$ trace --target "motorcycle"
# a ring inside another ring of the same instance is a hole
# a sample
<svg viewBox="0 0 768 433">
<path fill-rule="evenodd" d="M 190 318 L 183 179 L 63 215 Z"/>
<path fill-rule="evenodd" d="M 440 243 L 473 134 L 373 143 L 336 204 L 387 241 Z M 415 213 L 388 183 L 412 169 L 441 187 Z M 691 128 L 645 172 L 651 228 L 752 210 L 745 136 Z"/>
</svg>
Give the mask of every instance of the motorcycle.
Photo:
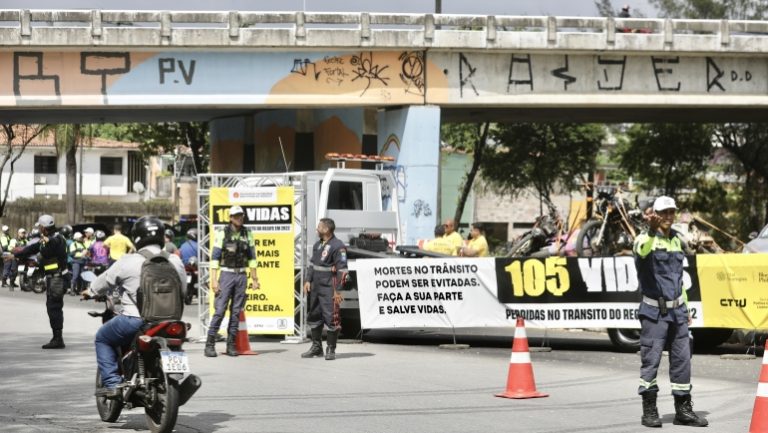
<svg viewBox="0 0 768 433">
<path fill-rule="evenodd" d="M 43 269 L 39 265 L 37 257 L 31 256 L 22 262 L 20 262 L 17 269 L 19 277 L 19 286 L 22 291 L 32 291 L 39 294 L 45 292 L 46 288 L 45 277 Z"/>
<path fill-rule="evenodd" d="M 547 206 L 549 213 L 546 215 L 542 215 L 537 218 L 532 229 L 525 233 L 514 242 L 506 254 L 507 257 L 537 257 L 542 258 L 554 255 L 558 256 L 572 255 L 574 233 L 566 231 L 564 222 L 555 205 L 548 199 L 544 197 L 543 200 Z"/>
<path fill-rule="evenodd" d="M 630 207 L 629 203 L 623 198 L 620 189 L 610 186 L 606 186 L 597 188 L 597 196 L 595 200 L 594 208 L 598 218 L 589 220 L 583 224 L 576 240 L 576 249 L 578 257 L 605 256 L 611 256 L 627 254 L 631 253 L 636 235 L 647 228 L 640 209 Z"/>
<path fill-rule="evenodd" d="M 191 257 L 185 266 L 185 270 L 187 277 L 187 288 L 185 297 L 184 301 L 186 305 L 190 305 L 192 302 L 194 297 L 197 296 L 198 290 L 198 274 L 197 257 Z"/>
<path fill-rule="evenodd" d="M 181 346 L 191 325 L 182 321 L 169 320 L 166 321 L 146 323 L 133 339 L 130 345 L 118 349 L 118 368 L 124 382 L 120 385 L 121 394 L 116 398 L 96 395 L 96 404 L 101 420 L 107 422 L 116 422 L 124 408 L 144 407 L 145 419 L 150 431 L 154 433 L 166 433 L 172 431 L 176 423 L 179 407 L 185 404 L 200 387 L 202 383 L 199 377 L 190 373 L 188 358 Z M 115 301 L 112 295 L 96 298 L 107 305 L 103 312 L 89 311 L 90 317 L 100 317 L 104 324 L 115 316 L 112 309 Z M 84 280 L 89 282 L 96 278 L 94 273 L 84 271 Z M 97 369 L 95 384 L 97 390 L 102 387 L 101 376 Z"/>
</svg>

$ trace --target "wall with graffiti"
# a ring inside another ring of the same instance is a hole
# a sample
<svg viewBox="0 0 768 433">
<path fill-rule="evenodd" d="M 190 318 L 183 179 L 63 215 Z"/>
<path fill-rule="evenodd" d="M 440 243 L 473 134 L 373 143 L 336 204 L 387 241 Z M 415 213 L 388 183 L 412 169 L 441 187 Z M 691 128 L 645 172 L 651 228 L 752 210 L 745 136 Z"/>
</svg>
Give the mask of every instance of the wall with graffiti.
<svg viewBox="0 0 768 433">
<path fill-rule="evenodd" d="M 394 157 L 396 162 L 388 168 L 394 172 L 398 185 L 398 198 L 401 224 L 404 234 L 404 243 L 414 245 L 420 239 L 432 238 L 437 218 L 437 197 L 438 191 L 440 111 L 438 107 L 429 107 L 414 106 L 401 109 L 379 112 L 378 126 L 379 154 Z"/>
</svg>

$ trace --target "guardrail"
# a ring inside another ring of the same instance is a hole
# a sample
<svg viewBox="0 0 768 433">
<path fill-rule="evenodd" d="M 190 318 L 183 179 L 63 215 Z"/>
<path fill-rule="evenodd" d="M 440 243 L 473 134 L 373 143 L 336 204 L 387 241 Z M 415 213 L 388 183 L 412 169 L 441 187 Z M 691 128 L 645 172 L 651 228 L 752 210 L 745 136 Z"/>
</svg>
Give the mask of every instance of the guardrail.
<svg viewBox="0 0 768 433">
<path fill-rule="evenodd" d="M 63 47 L 222 47 L 283 48 L 300 47 L 323 48 L 512 50 L 569 50 L 641 52 L 699 52 L 768 53 L 768 21 L 646 19 L 534 16 L 496 16 L 417 14 L 274 12 L 249 12 L 241 11 L 219 12 L 86 10 L 26 10 L 0 10 L 0 46 Z"/>
</svg>

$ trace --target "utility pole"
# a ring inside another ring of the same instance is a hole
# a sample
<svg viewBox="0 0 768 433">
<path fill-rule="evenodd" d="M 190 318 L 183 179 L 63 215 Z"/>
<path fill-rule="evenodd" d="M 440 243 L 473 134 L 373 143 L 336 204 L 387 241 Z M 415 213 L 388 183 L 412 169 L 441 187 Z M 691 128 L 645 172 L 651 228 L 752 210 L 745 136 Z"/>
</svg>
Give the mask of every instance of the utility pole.
<svg viewBox="0 0 768 433">
<path fill-rule="evenodd" d="M 435 14 L 442 14 L 442 0 L 435 0 Z"/>
</svg>

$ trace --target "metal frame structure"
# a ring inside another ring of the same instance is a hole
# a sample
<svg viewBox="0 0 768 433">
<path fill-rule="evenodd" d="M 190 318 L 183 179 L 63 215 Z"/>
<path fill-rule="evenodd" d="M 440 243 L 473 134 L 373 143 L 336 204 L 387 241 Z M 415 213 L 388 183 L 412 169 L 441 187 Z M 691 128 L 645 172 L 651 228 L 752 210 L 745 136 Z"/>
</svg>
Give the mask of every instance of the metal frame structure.
<svg viewBox="0 0 768 433">
<path fill-rule="evenodd" d="M 294 299 L 295 303 L 294 316 L 299 318 L 294 323 L 294 334 L 286 336 L 286 342 L 299 342 L 304 340 L 306 324 L 306 298 L 303 293 L 304 274 L 303 270 L 308 261 L 307 250 L 307 211 L 305 206 L 307 190 L 306 174 L 301 173 L 278 173 L 274 174 L 199 174 L 197 191 L 198 199 L 198 314 L 202 333 L 201 337 L 207 334 L 210 320 L 209 309 L 209 284 L 211 251 L 210 246 L 210 190 L 217 187 L 240 188 L 290 186 L 294 187 Z"/>
</svg>

